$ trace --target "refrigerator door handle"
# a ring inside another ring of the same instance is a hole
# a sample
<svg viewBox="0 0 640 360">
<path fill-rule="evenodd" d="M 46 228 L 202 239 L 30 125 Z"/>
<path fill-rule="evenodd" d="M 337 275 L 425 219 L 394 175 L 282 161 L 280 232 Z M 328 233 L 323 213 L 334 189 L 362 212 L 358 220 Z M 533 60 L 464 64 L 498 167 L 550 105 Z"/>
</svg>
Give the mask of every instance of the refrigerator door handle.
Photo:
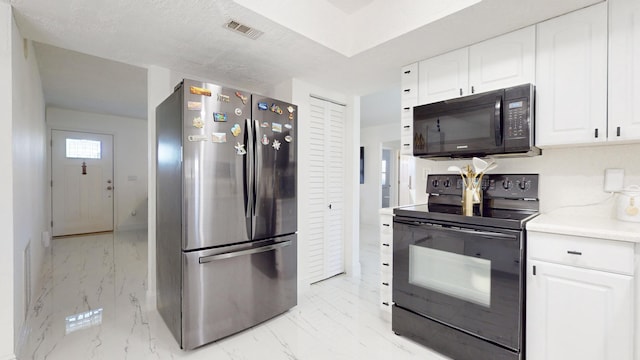
<svg viewBox="0 0 640 360">
<path fill-rule="evenodd" d="M 199 259 L 199 263 L 202 264 L 214 261 L 232 258 L 235 257 L 255 254 L 269 251 L 285 247 L 291 245 L 291 240 L 281 242 L 257 248 L 247 249 L 248 250 L 235 251 L 213 255 L 201 257 Z"/>
<path fill-rule="evenodd" d="M 258 120 L 254 120 L 253 125 L 253 139 L 254 155 L 253 159 L 255 176 L 253 182 L 253 216 L 255 216 L 256 208 L 257 205 L 258 189 L 257 190 L 258 181 L 261 177 L 261 173 L 260 171 L 261 167 L 260 164 L 262 148 L 258 146 L 257 141 L 257 130 L 260 125 Z"/>
<path fill-rule="evenodd" d="M 252 198 L 256 195 L 249 192 L 254 188 L 253 165 L 253 159 L 248 156 L 244 156 L 245 168 L 245 177 L 243 182 L 245 187 L 245 217 L 249 219 L 252 215 L 252 207 L 250 205 Z M 248 145 L 253 144 L 253 138 L 254 136 L 252 124 L 252 119 L 246 119 L 245 143 L 248 149 L 252 148 Z M 249 155 L 253 152 L 249 151 Z"/>
</svg>

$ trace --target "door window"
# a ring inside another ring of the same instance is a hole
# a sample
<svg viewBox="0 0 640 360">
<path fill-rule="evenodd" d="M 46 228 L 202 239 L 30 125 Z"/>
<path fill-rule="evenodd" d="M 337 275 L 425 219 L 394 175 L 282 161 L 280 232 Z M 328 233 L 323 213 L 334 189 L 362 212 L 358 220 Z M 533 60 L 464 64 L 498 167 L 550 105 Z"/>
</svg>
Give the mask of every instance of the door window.
<svg viewBox="0 0 640 360">
<path fill-rule="evenodd" d="M 96 159 L 101 159 L 101 141 L 80 139 L 66 138 L 66 158 L 73 158 Z"/>
</svg>

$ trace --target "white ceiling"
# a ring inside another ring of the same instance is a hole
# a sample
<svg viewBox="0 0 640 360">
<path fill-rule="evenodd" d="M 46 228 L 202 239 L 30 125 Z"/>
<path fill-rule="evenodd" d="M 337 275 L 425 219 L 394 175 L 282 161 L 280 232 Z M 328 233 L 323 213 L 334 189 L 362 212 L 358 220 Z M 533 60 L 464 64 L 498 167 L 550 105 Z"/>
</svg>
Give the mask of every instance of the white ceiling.
<svg viewBox="0 0 640 360">
<path fill-rule="evenodd" d="M 107 107 L 107 113 L 135 117 L 145 116 L 146 110 L 123 101 L 126 90 L 135 89 L 125 98 L 132 99 L 146 89 L 146 66 L 155 65 L 171 69 L 176 72 L 261 93 L 269 93 L 274 85 L 295 78 L 349 94 L 366 95 L 399 87 L 399 68 L 404 65 L 489 38 L 600 1 L 596 0 L 486 0 L 387 40 L 348 57 L 322 44 L 321 38 L 314 40 L 247 8 L 232 0 L 10 0 L 22 36 L 37 42 L 36 49 L 47 104 L 92 111 L 87 105 Z M 337 8 L 350 19 L 368 9 L 386 4 L 390 9 L 413 1 L 361 0 L 322 0 Z M 223 24 L 231 18 L 265 32 L 256 41 L 223 29 Z M 392 27 L 387 16 L 390 10 L 368 15 L 367 21 L 378 27 Z M 261 1 L 276 9 L 292 0 Z M 333 19 L 318 19 L 322 26 L 331 26 Z M 93 97 L 88 96 L 97 88 L 108 90 Z M 405 13 L 421 13 L 412 8 L 404 8 Z M 363 123 L 367 124 L 366 108 L 362 112 Z M 110 64 L 105 59 L 121 63 Z"/>
</svg>

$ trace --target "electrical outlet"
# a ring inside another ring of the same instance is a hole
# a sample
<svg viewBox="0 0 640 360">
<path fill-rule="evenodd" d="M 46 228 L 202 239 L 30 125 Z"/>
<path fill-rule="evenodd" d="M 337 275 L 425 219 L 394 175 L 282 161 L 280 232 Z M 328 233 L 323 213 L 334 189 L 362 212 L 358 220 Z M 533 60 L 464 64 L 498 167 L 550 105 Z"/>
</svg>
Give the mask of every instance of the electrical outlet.
<svg viewBox="0 0 640 360">
<path fill-rule="evenodd" d="M 624 169 L 616 169 L 610 168 L 612 169 L 605 169 L 604 190 L 606 192 L 617 192 L 623 190 L 624 176 Z"/>
</svg>

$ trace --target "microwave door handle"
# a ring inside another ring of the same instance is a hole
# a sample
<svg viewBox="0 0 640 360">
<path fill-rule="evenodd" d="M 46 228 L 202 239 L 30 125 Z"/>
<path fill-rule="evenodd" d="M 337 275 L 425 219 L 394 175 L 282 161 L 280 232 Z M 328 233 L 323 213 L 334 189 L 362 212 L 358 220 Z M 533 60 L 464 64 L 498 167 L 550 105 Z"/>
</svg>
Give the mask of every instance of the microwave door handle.
<svg viewBox="0 0 640 360">
<path fill-rule="evenodd" d="M 495 146 L 501 146 L 503 142 L 502 135 L 503 120 L 502 113 L 502 97 L 497 97 L 495 105 L 494 110 L 494 122 Z"/>
</svg>

